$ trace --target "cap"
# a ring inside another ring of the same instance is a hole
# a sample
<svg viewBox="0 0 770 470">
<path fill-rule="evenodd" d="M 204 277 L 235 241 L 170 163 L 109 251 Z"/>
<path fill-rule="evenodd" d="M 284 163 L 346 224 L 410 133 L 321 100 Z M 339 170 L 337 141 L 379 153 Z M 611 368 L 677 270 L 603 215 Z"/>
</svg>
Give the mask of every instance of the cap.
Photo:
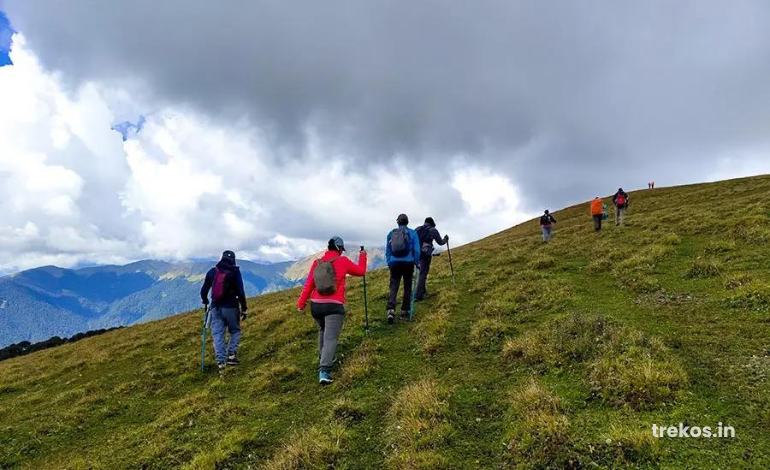
<svg viewBox="0 0 770 470">
<path fill-rule="evenodd" d="M 339 236 L 335 236 L 332 238 L 332 242 L 336 248 L 340 251 L 345 251 L 344 242 L 344 240 Z"/>
</svg>

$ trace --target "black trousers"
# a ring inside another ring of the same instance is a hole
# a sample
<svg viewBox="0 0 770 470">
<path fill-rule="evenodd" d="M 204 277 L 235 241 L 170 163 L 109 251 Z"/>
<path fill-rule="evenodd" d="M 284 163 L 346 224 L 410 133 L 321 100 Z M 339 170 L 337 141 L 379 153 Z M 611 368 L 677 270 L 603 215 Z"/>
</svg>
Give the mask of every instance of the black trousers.
<svg viewBox="0 0 770 470">
<path fill-rule="evenodd" d="M 387 306 L 387 310 L 395 309 L 397 297 L 401 281 L 403 278 L 404 288 L 404 292 L 401 309 L 403 311 L 410 311 L 411 303 L 413 275 L 414 275 L 414 263 L 408 262 L 404 263 L 395 263 L 389 267 L 390 275 L 389 296 Z"/>
<path fill-rule="evenodd" d="M 603 215 L 593 215 L 594 227 L 595 230 L 597 231 L 601 230 L 602 220 Z"/>
<path fill-rule="evenodd" d="M 417 285 L 415 296 L 416 299 L 421 300 L 426 296 L 427 292 L 426 285 L 432 259 L 432 255 L 421 255 L 420 260 L 420 268 Z"/>
</svg>

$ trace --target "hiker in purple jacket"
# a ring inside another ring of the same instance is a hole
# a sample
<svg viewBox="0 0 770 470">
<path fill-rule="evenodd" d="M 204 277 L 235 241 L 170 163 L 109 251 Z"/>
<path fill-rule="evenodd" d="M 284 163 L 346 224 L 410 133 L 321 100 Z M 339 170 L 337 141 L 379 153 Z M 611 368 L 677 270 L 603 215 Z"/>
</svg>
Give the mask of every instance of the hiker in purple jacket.
<svg viewBox="0 0 770 470">
<path fill-rule="evenodd" d="M 246 318 L 247 306 L 242 277 L 239 268 L 236 264 L 234 252 L 228 250 L 223 252 L 221 260 L 212 268 L 207 273 L 200 293 L 203 304 L 208 308 L 209 302 L 208 295 L 211 290 L 211 301 L 210 314 L 211 328 L 217 365 L 220 370 L 224 369 L 226 365 L 238 365 L 237 352 L 241 335 L 240 321 Z M 229 343 L 225 340 L 226 330 L 230 333 Z"/>
</svg>

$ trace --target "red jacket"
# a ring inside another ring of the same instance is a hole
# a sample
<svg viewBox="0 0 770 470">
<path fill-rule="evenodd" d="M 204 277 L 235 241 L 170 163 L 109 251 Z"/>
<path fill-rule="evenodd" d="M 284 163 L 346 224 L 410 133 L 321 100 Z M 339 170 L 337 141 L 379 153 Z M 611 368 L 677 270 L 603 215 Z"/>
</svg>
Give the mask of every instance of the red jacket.
<svg viewBox="0 0 770 470">
<path fill-rule="evenodd" d="M 320 260 L 325 261 L 338 257 L 332 264 L 334 268 L 337 289 L 333 295 L 321 295 L 315 288 L 313 273 L 319 261 L 319 260 L 314 261 L 312 265 L 300 296 L 297 302 L 297 306 L 300 310 L 305 308 L 308 298 L 315 303 L 330 303 L 345 304 L 346 300 L 345 295 L 345 279 L 348 274 L 356 276 L 364 276 L 366 272 L 367 262 L 367 257 L 365 251 L 359 254 L 358 264 L 354 264 L 348 257 L 342 256 L 337 251 L 326 251 Z"/>
</svg>

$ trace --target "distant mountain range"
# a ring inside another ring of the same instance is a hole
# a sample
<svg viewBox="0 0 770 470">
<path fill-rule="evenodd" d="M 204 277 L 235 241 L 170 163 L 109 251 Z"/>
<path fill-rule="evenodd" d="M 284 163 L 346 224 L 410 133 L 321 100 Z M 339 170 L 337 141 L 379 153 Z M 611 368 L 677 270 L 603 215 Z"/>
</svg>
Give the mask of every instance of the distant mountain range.
<svg viewBox="0 0 770 470">
<path fill-rule="evenodd" d="M 129 325 L 163 318 L 179 312 L 193 309 L 200 305 L 199 290 L 205 274 L 213 265 L 214 261 L 172 262 L 145 260 L 121 266 L 101 266 L 78 269 L 67 269 L 51 266 L 37 268 L 0 278 L 0 347 L 23 341 L 38 342 L 54 336 L 66 337 L 90 330 Z M 297 261 L 265 264 L 238 260 L 243 277 L 246 293 L 249 297 L 296 286 L 304 280 L 310 265 L 318 254 Z M 370 270 L 385 265 L 382 250 L 371 250 L 370 255 Z M 355 261 L 358 254 L 351 254 L 351 258 Z"/>
</svg>

